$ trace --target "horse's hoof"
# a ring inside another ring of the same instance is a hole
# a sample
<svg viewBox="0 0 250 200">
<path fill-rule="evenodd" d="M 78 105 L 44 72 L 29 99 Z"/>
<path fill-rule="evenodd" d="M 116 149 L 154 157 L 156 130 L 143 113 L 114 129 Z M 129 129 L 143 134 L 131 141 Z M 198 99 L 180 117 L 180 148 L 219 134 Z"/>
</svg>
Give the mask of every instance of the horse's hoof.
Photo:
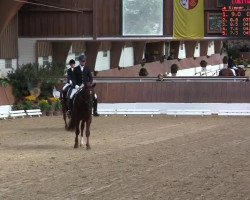
<svg viewBox="0 0 250 200">
<path fill-rule="evenodd" d="M 88 145 L 86 145 L 86 150 L 90 150 L 92 148 Z"/>
</svg>

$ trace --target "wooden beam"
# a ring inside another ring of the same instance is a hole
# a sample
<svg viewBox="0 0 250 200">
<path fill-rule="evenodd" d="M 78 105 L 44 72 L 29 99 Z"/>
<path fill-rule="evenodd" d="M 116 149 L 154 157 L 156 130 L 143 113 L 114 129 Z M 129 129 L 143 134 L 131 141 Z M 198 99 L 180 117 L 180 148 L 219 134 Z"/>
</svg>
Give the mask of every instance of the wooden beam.
<svg viewBox="0 0 250 200">
<path fill-rule="evenodd" d="M 0 3 L 0 37 L 7 26 L 12 19 L 17 13 L 18 11 L 25 3 L 23 0 L 23 2 L 19 2 L 11 0 L 1 0 Z"/>
<path fill-rule="evenodd" d="M 141 63 L 143 56 L 146 45 L 146 41 L 139 41 L 137 42 L 133 42 L 134 54 L 134 64 L 136 65 Z"/>
<path fill-rule="evenodd" d="M 121 55 L 122 50 L 125 44 L 125 42 L 119 42 L 115 41 L 117 42 L 112 42 L 111 47 L 111 51 L 110 66 L 111 70 L 113 68 L 115 68 L 119 66 L 119 63 Z"/>
<path fill-rule="evenodd" d="M 99 48 L 100 48 L 101 42 L 87 42 L 85 43 L 86 45 L 86 51 L 85 53 L 87 57 L 86 64 L 86 66 L 88 66 L 92 72 L 93 70 L 94 72 L 95 66 L 96 61 Z"/>
<path fill-rule="evenodd" d="M 71 42 L 52 42 L 52 50 L 53 62 L 58 63 L 66 63 L 66 58 L 67 60 L 68 53 L 72 44 Z"/>
<path fill-rule="evenodd" d="M 193 58 L 194 56 L 195 47 L 197 42 L 195 41 L 185 41 L 186 56 L 186 58 Z"/>
</svg>

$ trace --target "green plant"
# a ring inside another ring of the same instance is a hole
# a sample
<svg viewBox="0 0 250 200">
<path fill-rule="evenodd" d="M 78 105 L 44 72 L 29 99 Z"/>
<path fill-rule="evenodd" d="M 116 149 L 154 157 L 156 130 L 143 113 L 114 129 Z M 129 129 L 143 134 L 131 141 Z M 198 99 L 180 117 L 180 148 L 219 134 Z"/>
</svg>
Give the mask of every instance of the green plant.
<svg viewBox="0 0 250 200">
<path fill-rule="evenodd" d="M 13 94 L 15 97 L 17 102 L 21 101 L 24 97 L 30 95 L 30 91 L 35 87 L 36 87 L 41 84 L 41 97 L 46 98 L 52 96 L 52 90 L 54 85 L 58 82 L 58 78 L 62 76 L 63 76 L 65 67 L 65 65 L 56 63 L 52 63 L 46 66 L 40 66 L 36 63 L 32 64 L 31 63 L 19 67 L 16 71 L 9 73 L 7 76 L 12 86 L 13 90 Z"/>
<path fill-rule="evenodd" d="M 59 101 L 58 101 L 54 103 L 54 110 L 56 111 L 60 111 L 62 108 L 61 102 Z"/>
<path fill-rule="evenodd" d="M 2 78 L 4 79 L 0 78 L 0 86 L 3 86 L 4 87 L 8 85 L 9 83 L 8 79 L 4 78 Z"/>
<path fill-rule="evenodd" d="M 24 101 L 22 104 L 24 110 L 29 110 L 33 108 L 33 103 L 30 101 Z"/>
<path fill-rule="evenodd" d="M 24 110 L 23 105 L 21 104 L 15 104 L 12 106 L 12 110 Z"/>
<path fill-rule="evenodd" d="M 49 104 L 47 100 L 42 100 L 40 101 L 39 101 L 38 105 L 42 112 L 43 111 L 47 111 L 49 108 Z"/>
</svg>

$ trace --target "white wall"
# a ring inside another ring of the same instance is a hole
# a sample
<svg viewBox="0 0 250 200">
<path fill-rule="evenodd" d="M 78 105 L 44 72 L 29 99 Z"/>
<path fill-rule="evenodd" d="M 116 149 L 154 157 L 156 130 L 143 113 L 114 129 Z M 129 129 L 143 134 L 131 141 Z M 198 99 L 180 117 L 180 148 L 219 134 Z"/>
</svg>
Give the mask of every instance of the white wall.
<svg viewBox="0 0 250 200">
<path fill-rule="evenodd" d="M 36 39 L 24 38 L 19 38 L 18 41 L 18 65 L 23 65 L 29 63 L 33 63 L 37 62 L 36 57 L 36 44 L 37 40 Z"/>
<path fill-rule="evenodd" d="M 124 48 L 123 48 L 120 59 L 119 64 L 120 67 L 129 67 L 134 65 L 134 51 L 133 47 L 126 47 Z"/>
<path fill-rule="evenodd" d="M 105 58 L 103 55 L 104 52 L 103 51 L 99 51 L 97 57 L 95 65 L 95 71 L 99 71 L 106 70 L 110 69 L 110 51 L 107 51 L 107 55 Z"/>
<path fill-rule="evenodd" d="M 12 59 L 12 68 L 10 68 L 6 69 L 5 66 L 5 59 L 0 59 L 0 78 L 6 77 L 9 71 L 10 72 L 14 70 L 16 70 L 17 66 L 17 59 Z"/>
</svg>

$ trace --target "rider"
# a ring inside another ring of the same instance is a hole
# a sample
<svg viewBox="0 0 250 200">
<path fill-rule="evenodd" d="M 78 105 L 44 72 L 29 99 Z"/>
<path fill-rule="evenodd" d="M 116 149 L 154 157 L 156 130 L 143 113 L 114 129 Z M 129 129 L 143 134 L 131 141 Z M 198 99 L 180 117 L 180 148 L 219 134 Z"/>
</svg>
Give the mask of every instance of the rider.
<svg viewBox="0 0 250 200">
<path fill-rule="evenodd" d="M 90 83 L 91 85 L 93 81 L 93 78 L 91 72 L 89 68 L 85 66 L 86 60 L 86 56 L 84 55 L 80 55 L 78 59 L 80 64 L 79 66 L 75 67 L 74 71 L 75 83 L 75 88 L 78 89 L 78 88 Z M 97 112 L 97 96 L 98 95 L 94 94 L 93 105 L 93 115 L 95 116 L 99 116 L 99 114 Z"/>
<path fill-rule="evenodd" d="M 74 88 L 75 80 L 74 75 L 73 71 L 74 73 L 75 64 L 75 60 L 71 59 L 69 62 L 70 67 L 67 71 L 67 82 L 63 88 L 63 94 L 62 94 L 64 99 L 68 99 L 67 98 L 72 92 L 72 91 Z M 68 104 L 68 108 L 70 111 L 72 107 L 72 103 L 69 99 Z"/>
<path fill-rule="evenodd" d="M 230 54 L 227 56 L 229 57 L 228 60 L 228 68 L 233 69 L 235 73 L 235 76 L 238 75 L 238 68 L 237 68 L 235 63 L 233 59 L 232 60 L 232 55 Z"/>
</svg>

